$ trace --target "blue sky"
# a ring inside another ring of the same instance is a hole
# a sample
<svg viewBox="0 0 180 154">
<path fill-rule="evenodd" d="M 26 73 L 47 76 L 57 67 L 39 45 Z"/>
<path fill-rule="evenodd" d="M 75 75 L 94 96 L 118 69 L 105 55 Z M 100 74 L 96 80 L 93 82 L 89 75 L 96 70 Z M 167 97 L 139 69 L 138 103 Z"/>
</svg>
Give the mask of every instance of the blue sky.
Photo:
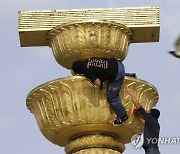
<svg viewBox="0 0 180 154">
<path fill-rule="evenodd" d="M 7 154 L 63 154 L 64 150 L 46 140 L 40 132 L 34 117 L 29 111 L 26 106 L 26 96 L 32 89 L 41 84 L 55 79 L 65 77 L 70 75 L 70 71 L 58 65 L 53 56 L 51 49 L 48 47 L 37 47 L 21 48 L 20 46 L 18 30 L 18 11 L 23 10 L 51 10 L 70 9 L 93 8 L 113 8 L 128 7 L 151 6 L 160 6 L 160 41 L 156 43 L 147 43 L 131 44 L 129 50 L 128 55 L 124 62 L 127 72 L 136 72 L 139 78 L 147 81 L 154 85 L 158 90 L 160 98 L 157 107 L 161 112 L 160 122 L 161 128 L 160 137 L 180 137 L 180 128 L 179 119 L 180 115 L 179 111 L 180 105 L 180 82 L 179 84 L 180 73 L 179 69 L 180 65 L 180 60 L 173 57 L 166 53 L 170 50 L 174 49 L 174 42 L 180 34 L 180 1 L 178 0 L 45 0 L 33 0 L 29 1 L 17 0 L 1 0 L 0 5 L 0 24 L 1 31 L 0 36 L 1 53 L 0 60 L 0 70 L 1 74 L 0 79 L 1 84 L 0 89 L 1 106 L 0 109 L 0 154 Z M 180 150 L 180 145 L 160 144 L 160 150 L 162 154 L 178 154 Z M 143 154 L 144 150 L 135 149 L 130 145 L 128 144 L 124 154 Z"/>
</svg>

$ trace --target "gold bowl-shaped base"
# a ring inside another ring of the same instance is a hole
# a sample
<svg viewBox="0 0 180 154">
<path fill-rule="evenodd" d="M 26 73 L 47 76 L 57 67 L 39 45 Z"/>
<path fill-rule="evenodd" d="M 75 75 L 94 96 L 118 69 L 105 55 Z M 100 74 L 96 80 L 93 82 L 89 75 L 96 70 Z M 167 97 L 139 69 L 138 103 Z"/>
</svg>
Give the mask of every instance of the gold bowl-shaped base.
<svg viewBox="0 0 180 154">
<path fill-rule="evenodd" d="M 151 109 L 157 103 L 158 99 L 158 94 L 156 89 L 150 84 L 145 81 L 138 79 L 130 77 L 126 77 L 120 93 L 121 98 L 124 105 L 126 109 L 129 119 L 122 125 L 118 127 L 113 126 L 113 121 L 116 117 L 114 113 L 111 109 L 108 102 L 106 100 L 106 84 L 101 91 L 96 87 L 89 81 L 85 77 L 79 76 L 73 76 L 64 78 L 51 81 L 39 86 L 30 92 L 27 98 L 27 107 L 35 116 L 42 134 L 49 140 L 55 144 L 65 147 L 72 141 L 79 137 L 86 135 L 102 134 L 113 137 L 117 141 L 124 144 L 129 143 L 131 138 L 134 134 L 142 132 L 143 128 L 137 117 L 133 114 L 134 106 L 130 97 L 124 90 L 124 85 L 126 85 L 134 92 L 137 99 L 141 102 L 143 107 L 147 110 Z"/>
<path fill-rule="evenodd" d="M 50 31 L 48 35 L 50 48 L 51 47 L 57 62 L 64 67 L 70 69 L 73 62 L 79 60 L 85 59 L 96 55 L 96 57 L 115 57 L 123 61 L 127 54 L 130 41 L 130 29 L 123 25 L 114 22 L 104 21 L 88 20 L 86 21 L 72 22 L 58 26 Z"/>
</svg>

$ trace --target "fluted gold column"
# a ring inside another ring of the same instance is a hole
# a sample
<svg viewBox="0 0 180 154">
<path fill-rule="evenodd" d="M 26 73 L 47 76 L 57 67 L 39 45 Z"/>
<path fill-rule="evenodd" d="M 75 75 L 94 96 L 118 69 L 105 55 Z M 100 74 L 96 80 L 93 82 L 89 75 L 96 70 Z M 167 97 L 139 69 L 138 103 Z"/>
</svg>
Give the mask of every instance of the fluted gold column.
<svg viewBox="0 0 180 154">
<path fill-rule="evenodd" d="M 133 114 L 134 106 L 130 97 L 123 89 L 126 84 L 136 96 L 146 110 L 150 110 L 158 102 L 158 94 L 156 88 L 146 81 L 139 79 L 126 76 L 120 92 L 120 96 L 127 112 L 129 119 L 120 126 L 116 127 L 112 125 L 116 116 L 106 99 L 106 89 L 107 83 L 104 84 L 102 91 L 95 86 L 85 77 L 76 75 L 58 79 L 42 84 L 31 91 L 27 97 L 27 108 L 34 114 L 41 132 L 48 140 L 55 144 L 65 148 L 66 154 L 121 154 L 125 149 L 125 144 L 130 142 L 132 135 L 143 132 L 143 127 L 136 116 Z M 115 57 L 123 61 L 126 57 L 128 52 L 128 48 L 131 42 L 147 42 L 158 41 L 159 37 L 159 20 L 158 7 L 147 7 L 145 8 L 107 9 L 105 10 L 81 10 L 46 12 L 20 12 L 19 24 L 20 40 L 22 46 L 30 46 L 49 45 L 52 49 L 55 58 L 57 63 L 68 69 L 71 69 L 72 63 L 77 60 L 86 59 L 90 57 Z M 97 20 L 94 15 L 98 15 Z M 81 20 L 79 18 L 80 14 Z"/>
</svg>

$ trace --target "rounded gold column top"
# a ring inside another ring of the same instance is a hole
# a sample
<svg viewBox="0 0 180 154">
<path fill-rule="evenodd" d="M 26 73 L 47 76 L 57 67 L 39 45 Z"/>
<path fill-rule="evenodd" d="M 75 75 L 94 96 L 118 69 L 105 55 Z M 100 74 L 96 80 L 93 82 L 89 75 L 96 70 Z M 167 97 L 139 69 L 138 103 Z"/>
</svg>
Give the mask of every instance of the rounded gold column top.
<svg viewBox="0 0 180 154">
<path fill-rule="evenodd" d="M 98 134 L 104 134 L 110 136 L 114 138 L 118 141 L 122 143 L 129 143 L 131 138 L 134 134 L 142 132 L 143 127 L 137 118 L 133 113 L 134 107 L 131 98 L 124 90 L 124 85 L 127 85 L 134 93 L 137 98 L 142 104 L 142 105 L 146 110 L 150 110 L 157 103 L 158 99 L 158 94 L 156 88 L 148 82 L 138 79 L 130 77 L 126 77 L 120 93 L 121 98 L 126 110 L 129 117 L 128 121 L 123 124 L 122 126 L 116 127 L 112 125 L 113 121 L 116 117 L 114 113 L 111 109 L 106 99 L 106 84 L 101 90 L 95 86 L 88 80 L 84 77 L 80 76 L 70 76 L 72 77 L 63 78 L 51 81 L 39 86 L 30 92 L 27 98 L 27 106 L 30 111 L 35 115 L 37 122 L 41 131 L 46 138 L 55 144 L 62 146 L 66 146 L 73 140 L 81 136 L 87 135 Z"/>
<path fill-rule="evenodd" d="M 126 56 L 128 51 L 128 47 L 130 43 L 130 39 L 131 33 L 129 28 L 122 24 L 108 21 L 104 20 L 103 21 L 93 20 L 84 20 L 86 21 L 67 22 L 69 23 L 59 25 L 51 30 L 47 36 L 49 40 L 49 45 L 52 49 L 55 58 L 58 63 L 67 69 L 71 69 L 71 66 L 74 61 L 86 59 L 90 57 L 115 57 L 123 61 Z"/>
</svg>

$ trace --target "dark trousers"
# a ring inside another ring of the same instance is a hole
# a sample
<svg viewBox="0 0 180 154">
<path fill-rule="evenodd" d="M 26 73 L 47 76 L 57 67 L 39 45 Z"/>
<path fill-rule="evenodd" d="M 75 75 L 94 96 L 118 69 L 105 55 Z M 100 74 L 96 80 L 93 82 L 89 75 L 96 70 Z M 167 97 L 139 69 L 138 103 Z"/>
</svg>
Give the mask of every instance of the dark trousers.
<svg viewBox="0 0 180 154">
<path fill-rule="evenodd" d="M 145 154 L 160 154 L 159 150 L 155 148 L 148 148 L 145 150 Z"/>
<path fill-rule="evenodd" d="M 118 72 L 116 77 L 115 80 L 109 82 L 109 85 L 108 85 L 106 93 L 107 99 L 110 105 L 116 114 L 118 118 L 120 118 L 126 114 L 126 111 L 122 103 L 119 93 L 124 80 L 125 74 L 125 69 L 123 64 L 119 61 L 118 62 Z"/>
</svg>

